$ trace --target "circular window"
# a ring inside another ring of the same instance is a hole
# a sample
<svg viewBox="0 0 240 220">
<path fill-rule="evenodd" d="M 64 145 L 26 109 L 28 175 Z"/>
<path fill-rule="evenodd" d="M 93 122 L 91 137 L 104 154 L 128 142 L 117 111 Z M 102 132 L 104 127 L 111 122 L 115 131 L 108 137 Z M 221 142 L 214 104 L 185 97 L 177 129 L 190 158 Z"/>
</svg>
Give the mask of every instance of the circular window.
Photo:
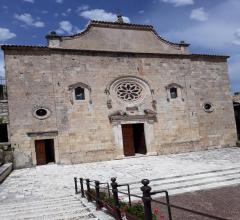
<svg viewBox="0 0 240 220">
<path fill-rule="evenodd" d="M 40 109 L 36 110 L 36 115 L 40 117 L 43 117 L 47 115 L 47 110 L 43 109 Z"/>
<path fill-rule="evenodd" d="M 120 82 L 116 87 L 116 93 L 118 97 L 119 98 L 127 102 L 130 102 L 135 101 L 141 98 L 142 92 L 143 90 L 141 86 L 135 82 Z"/>
<path fill-rule="evenodd" d="M 42 108 L 38 108 L 34 110 L 33 114 L 36 118 L 41 119 L 45 119 L 49 117 L 51 113 L 50 110 L 49 110 L 46 108 L 40 107 Z"/>
<path fill-rule="evenodd" d="M 114 80 L 109 86 L 109 93 L 112 99 L 117 101 L 116 102 L 120 105 L 126 106 L 130 107 L 138 105 L 143 102 L 143 101 L 146 97 L 151 95 L 151 92 L 148 83 L 142 79 L 134 76 L 126 76 L 124 77 L 120 77 Z"/>
<path fill-rule="evenodd" d="M 204 111 L 208 112 L 212 112 L 214 108 L 213 109 L 213 104 L 208 102 L 209 103 L 204 103 L 203 106 Z"/>
</svg>

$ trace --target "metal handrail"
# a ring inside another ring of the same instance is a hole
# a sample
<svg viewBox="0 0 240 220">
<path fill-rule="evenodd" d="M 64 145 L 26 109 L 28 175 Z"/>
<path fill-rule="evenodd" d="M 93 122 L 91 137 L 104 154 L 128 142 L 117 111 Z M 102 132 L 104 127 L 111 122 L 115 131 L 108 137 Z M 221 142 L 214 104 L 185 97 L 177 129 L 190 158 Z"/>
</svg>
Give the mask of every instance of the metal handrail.
<svg viewBox="0 0 240 220">
<path fill-rule="evenodd" d="M 150 192 L 150 203 L 153 202 L 163 205 L 167 206 L 168 212 L 168 216 L 169 220 L 173 220 L 172 215 L 171 208 L 173 208 L 187 212 L 201 216 L 217 220 L 231 220 L 229 219 L 220 217 L 209 214 L 203 212 L 197 211 L 187 208 L 172 204 L 170 202 L 168 191 L 164 190 L 160 191 L 156 191 Z M 129 201 L 129 206 L 132 206 L 131 197 L 139 198 L 140 199 L 144 201 L 144 196 L 139 196 L 135 194 L 131 194 L 130 191 L 130 184 L 117 184 L 117 188 L 114 188 L 118 190 L 113 192 L 117 193 L 116 192 L 124 195 L 128 195 Z M 108 190 L 108 195 L 110 198 L 110 190 L 114 191 L 114 189 L 109 187 L 109 183 L 105 182 L 106 183 L 102 183 L 96 180 L 92 180 L 80 178 L 88 184 L 87 187 L 90 186 L 90 182 L 95 182 L 95 189 L 97 189 L 96 186 L 96 181 L 100 185 L 98 186 L 106 184 L 107 186 L 108 187 L 103 187 Z M 164 193 L 166 198 L 166 202 L 156 200 L 151 198 L 151 195 L 156 195 L 161 193 Z M 76 176 L 74 179 L 75 185 L 75 190 L 76 194 L 77 194 L 83 191 L 83 187 L 81 185 L 81 191 L 78 191 L 77 180 Z M 90 202 L 92 198 L 99 202 L 99 198 L 98 198 L 89 191 L 90 192 L 86 192 L 87 196 L 90 196 L 87 194 L 91 194 L 91 199 L 89 200 Z M 124 192 L 117 189 L 119 187 L 124 187 L 122 186 L 127 186 L 128 192 Z M 113 205 L 113 206 L 116 210 L 116 212 L 119 212 L 119 206 Z M 116 217 L 117 220 L 120 217 Z M 101 188 L 99 186 L 98 190 Z M 91 186 L 93 186 L 92 183 Z M 148 220 L 148 219 L 149 218 L 145 219 Z"/>
<path fill-rule="evenodd" d="M 131 206 L 132 205 L 131 202 L 130 189 L 130 188 L 129 184 L 122 184 L 117 186 L 120 187 L 127 186 L 128 194 L 129 205 Z M 118 192 L 119 192 L 119 191 L 118 190 Z"/>
</svg>

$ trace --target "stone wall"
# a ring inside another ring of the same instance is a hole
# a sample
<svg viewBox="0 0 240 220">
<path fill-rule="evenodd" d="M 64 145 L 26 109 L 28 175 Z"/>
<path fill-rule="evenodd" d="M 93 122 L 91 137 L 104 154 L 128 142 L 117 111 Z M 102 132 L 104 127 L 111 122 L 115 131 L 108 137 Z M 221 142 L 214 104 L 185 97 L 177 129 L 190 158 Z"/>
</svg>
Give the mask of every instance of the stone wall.
<svg viewBox="0 0 240 220">
<path fill-rule="evenodd" d="M 188 54 L 188 47 L 189 45 L 182 42 L 179 44 L 173 43 L 166 40 L 159 36 L 152 26 L 148 25 L 141 25 L 121 23 L 111 22 L 105 22 L 91 21 L 88 25 L 85 30 L 78 34 L 71 36 L 57 36 L 56 34 L 47 36 L 48 42 L 49 47 L 54 47 L 68 49 L 75 49 L 101 51 L 113 51 L 137 53 L 153 53 L 176 54 Z"/>
<path fill-rule="evenodd" d="M 77 52 L 68 52 L 57 50 L 27 50 L 5 51 L 5 55 L 9 103 L 11 142 L 15 149 L 15 167 L 24 167 L 36 164 L 36 158 L 34 140 L 40 139 L 54 138 L 56 162 L 66 164 L 113 159 L 123 157 L 123 151 L 121 131 L 121 123 L 144 123 L 148 154 L 165 153 L 172 153 L 224 146 L 234 146 L 236 141 L 236 132 L 225 59 L 219 59 L 202 56 L 198 58 L 191 56 L 138 55 L 94 52 L 85 53 Z M 143 115 L 144 109 L 150 109 L 156 112 L 157 121 L 148 121 L 144 119 L 114 123 L 110 123 L 109 116 L 116 111 L 127 111 L 125 106 L 120 104 L 112 97 L 112 109 L 107 107 L 108 96 L 105 91 L 109 84 L 116 79 L 125 76 L 137 77 L 148 83 L 150 91 L 142 103 L 138 105 L 138 110 L 132 114 Z M 68 87 L 78 82 L 84 83 L 92 89 L 86 91 L 86 99 L 82 101 L 75 101 L 73 91 Z M 33 110 L 42 106 L 48 108 L 51 112 L 51 116 L 43 121 L 33 117 Z M 170 99 L 166 86 L 172 83 L 176 83 L 182 87 L 178 92 L 179 96 L 175 99 Z M 202 105 L 206 102 L 211 102 L 215 108 L 212 112 L 204 112 Z M 152 100 L 157 102 L 154 110 L 152 104 Z M 58 131 L 55 135 L 51 136 L 52 131 Z M 35 133 L 34 137 L 28 133 Z"/>
</svg>

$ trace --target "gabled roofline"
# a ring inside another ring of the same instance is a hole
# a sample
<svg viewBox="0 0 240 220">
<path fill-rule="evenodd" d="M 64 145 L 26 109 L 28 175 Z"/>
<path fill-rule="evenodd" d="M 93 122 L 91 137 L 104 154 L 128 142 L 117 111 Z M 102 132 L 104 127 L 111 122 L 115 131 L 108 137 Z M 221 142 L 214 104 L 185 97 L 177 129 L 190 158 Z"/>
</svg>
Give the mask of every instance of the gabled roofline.
<svg viewBox="0 0 240 220">
<path fill-rule="evenodd" d="M 128 29 L 141 30 L 150 31 L 160 40 L 170 45 L 174 46 L 183 47 L 187 47 L 191 45 L 184 42 L 176 43 L 174 43 L 169 41 L 161 37 L 157 32 L 152 25 L 147 25 L 130 23 L 114 22 L 99 21 L 95 20 L 90 20 L 90 22 L 88 23 L 86 28 L 82 32 L 72 35 L 65 36 L 61 35 L 53 34 L 55 35 L 49 34 L 45 37 L 48 39 L 70 39 L 78 36 L 82 36 L 89 32 L 90 28 L 93 27 L 115 28 L 122 29 Z"/>
</svg>

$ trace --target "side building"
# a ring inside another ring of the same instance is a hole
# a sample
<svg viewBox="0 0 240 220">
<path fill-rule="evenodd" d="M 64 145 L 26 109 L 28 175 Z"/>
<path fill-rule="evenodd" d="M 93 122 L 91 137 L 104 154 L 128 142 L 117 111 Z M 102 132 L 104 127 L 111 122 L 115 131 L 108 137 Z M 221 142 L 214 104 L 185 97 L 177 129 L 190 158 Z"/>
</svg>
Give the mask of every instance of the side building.
<svg viewBox="0 0 240 220">
<path fill-rule="evenodd" d="M 189 52 L 189 45 L 183 42 L 177 43 L 170 42 L 159 36 L 152 26 L 148 25 L 131 24 L 123 23 L 121 19 L 116 22 L 91 21 L 83 32 L 70 36 L 58 36 L 54 31 L 47 36 L 48 46 L 1 45 L 4 52 L 7 79 L 11 145 L 14 149 L 15 165 L 18 168 L 53 162 L 64 164 L 68 164 L 115 159 L 142 154 L 153 155 L 169 153 L 174 153 L 221 147 L 236 146 L 236 129 L 227 69 L 227 56 L 193 54 Z"/>
</svg>

